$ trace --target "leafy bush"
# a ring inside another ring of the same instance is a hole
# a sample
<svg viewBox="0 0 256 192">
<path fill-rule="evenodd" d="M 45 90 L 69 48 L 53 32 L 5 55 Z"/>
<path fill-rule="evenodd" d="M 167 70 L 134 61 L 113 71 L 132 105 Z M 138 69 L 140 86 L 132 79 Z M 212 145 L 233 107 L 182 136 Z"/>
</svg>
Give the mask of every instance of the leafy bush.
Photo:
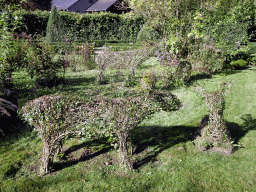
<svg viewBox="0 0 256 192">
<path fill-rule="evenodd" d="M 14 31 L 18 24 L 18 20 L 21 18 L 16 14 L 18 13 L 13 12 L 13 9 L 15 9 L 15 5 L 13 6 L 8 6 L 4 11 L 3 9 L 1 13 L 0 30 L 0 37 L 1 41 L 0 46 L 0 84 L 6 88 L 8 88 L 12 87 L 12 72 L 17 68 L 25 64 L 24 57 L 27 45 L 28 42 L 23 40 L 14 40 L 15 36 L 14 35 Z M 30 38 L 31 41 L 31 36 L 26 36 Z M 22 38 L 25 37 L 23 34 Z"/>
<path fill-rule="evenodd" d="M 160 36 L 156 30 L 149 26 L 145 25 L 144 25 L 139 32 L 137 38 L 137 40 L 141 41 L 144 40 L 156 40 L 160 38 Z"/>
<path fill-rule="evenodd" d="M 176 60 L 180 60 L 184 59 L 188 61 L 192 64 L 192 70 L 199 72 L 212 73 L 219 70 L 223 69 L 223 59 L 221 50 L 217 48 L 214 44 L 213 40 L 207 36 L 205 37 L 198 37 L 192 34 L 189 34 L 188 37 L 184 37 L 180 36 L 171 38 L 166 41 L 166 49 L 158 53 L 159 57 L 162 62 L 166 60 L 170 63 Z"/>
<path fill-rule="evenodd" d="M 185 60 L 179 60 L 181 61 L 176 61 L 174 64 L 166 66 L 163 66 L 163 70 L 162 74 L 163 78 L 163 86 L 166 88 L 171 89 L 180 87 L 185 85 L 190 80 L 192 68 L 191 63 Z"/>
<path fill-rule="evenodd" d="M 40 44 L 35 44 L 30 47 L 27 52 L 26 60 L 28 64 L 27 65 L 26 69 L 32 79 L 35 75 L 36 81 L 36 83 L 39 85 L 47 86 L 51 87 L 57 84 L 59 80 L 61 80 L 60 76 L 59 75 L 60 69 L 63 69 L 63 63 L 61 59 L 62 58 L 60 58 L 56 60 L 53 59 L 52 50 L 52 46 L 48 45 L 42 43 Z"/>
<path fill-rule="evenodd" d="M 256 56 L 252 57 L 252 61 L 251 61 L 253 66 L 256 66 L 256 57 L 254 57 Z"/>
<path fill-rule="evenodd" d="M 160 91 L 151 93 L 151 97 L 153 98 L 153 101 L 157 102 L 157 103 L 161 110 L 166 111 L 171 111 L 179 109 L 181 107 L 181 103 L 177 98 L 176 96 L 170 93 L 166 92 L 158 92 Z"/>
<path fill-rule="evenodd" d="M 182 82 L 186 83 L 190 80 L 192 68 L 191 63 L 185 60 L 181 60 L 178 65 L 177 69 L 176 70 L 176 77 L 182 81 Z"/>
<path fill-rule="evenodd" d="M 153 69 L 149 69 L 151 70 L 146 71 L 143 75 L 139 82 L 144 90 L 150 90 L 155 88 L 157 80 L 157 77 Z"/>
<path fill-rule="evenodd" d="M 104 83 L 104 70 L 108 68 L 123 69 L 129 68 L 129 73 L 125 81 L 125 85 L 128 86 L 134 86 L 135 84 L 135 71 L 136 67 L 149 58 L 153 53 L 155 48 L 151 45 L 147 44 L 145 44 L 142 48 L 134 50 L 128 50 L 130 51 L 111 52 L 111 47 L 106 47 L 104 46 L 103 50 L 98 54 L 95 60 L 95 61 L 99 67 L 99 74 L 97 79 L 99 83 L 100 82 Z"/>
<path fill-rule="evenodd" d="M 231 60 L 230 65 L 232 69 L 243 69 L 247 67 L 248 66 L 248 62 L 242 59 L 238 59 L 240 60 L 232 61 Z"/>
<path fill-rule="evenodd" d="M 89 69 L 94 69 L 96 68 L 96 64 L 93 59 L 92 56 L 94 53 L 94 44 L 90 46 L 88 42 L 80 46 L 75 46 L 73 51 L 72 54 L 67 54 L 67 60 L 69 61 L 71 69 L 74 71 Z"/>
</svg>

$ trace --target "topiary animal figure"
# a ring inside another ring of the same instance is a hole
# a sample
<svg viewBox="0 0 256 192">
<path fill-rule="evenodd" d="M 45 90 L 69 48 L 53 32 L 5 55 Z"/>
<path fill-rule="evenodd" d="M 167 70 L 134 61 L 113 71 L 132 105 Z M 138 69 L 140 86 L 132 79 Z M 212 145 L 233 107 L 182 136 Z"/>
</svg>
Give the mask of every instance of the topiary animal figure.
<svg viewBox="0 0 256 192">
<path fill-rule="evenodd" d="M 90 108 L 93 112 L 93 107 L 89 104 L 85 104 L 85 102 L 77 98 L 70 98 L 66 96 L 60 95 L 47 95 L 35 99 L 31 101 L 24 106 L 20 112 L 23 118 L 31 125 L 35 127 L 39 134 L 43 142 L 42 173 L 45 174 L 49 172 L 50 165 L 52 164 L 55 155 L 62 151 L 62 145 L 65 139 L 69 136 L 73 136 L 81 134 L 81 126 L 83 127 L 86 123 L 86 121 L 90 115 Z"/>
<path fill-rule="evenodd" d="M 230 82 L 227 82 L 223 83 L 218 91 L 212 92 L 210 93 L 204 90 L 202 87 L 198 86 L 195 89 L 198 94 L 206 99 L 207 110 L 209 114 L 207 118 L 207 116 L 202 120 L 200 129 L 200 133 L 198 137 L 196 138 L 195 143 L 201 150 L 205 150 L 209 149 L 213 147 L 221 147 L 226 150 L 230 152 L 232 151 L 232 148 L 230 140 L 228 131 L 225 123 L 224 120 L 223 112 L 225 108 L 225 97 L 228 93 L 229 92 L 232 85 L 232 83 Z"/>
</svg>

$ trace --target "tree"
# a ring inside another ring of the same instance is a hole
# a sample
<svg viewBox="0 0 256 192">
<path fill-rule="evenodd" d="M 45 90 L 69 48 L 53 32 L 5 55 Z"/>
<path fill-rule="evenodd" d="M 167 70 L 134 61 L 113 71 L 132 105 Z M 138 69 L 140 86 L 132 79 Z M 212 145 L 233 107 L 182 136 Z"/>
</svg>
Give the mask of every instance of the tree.
<svg viewBox="0 0 256 192">
<path fill-rule="evenodd" d="M 55 6 L 53 6 L 50 13 L 47 25 L 46 34 L 46 42 L 48 43 L 55 42 L 59 42 L 64 41 L 65 28 L 64 28 L 62 20 Z"/>
</svg>

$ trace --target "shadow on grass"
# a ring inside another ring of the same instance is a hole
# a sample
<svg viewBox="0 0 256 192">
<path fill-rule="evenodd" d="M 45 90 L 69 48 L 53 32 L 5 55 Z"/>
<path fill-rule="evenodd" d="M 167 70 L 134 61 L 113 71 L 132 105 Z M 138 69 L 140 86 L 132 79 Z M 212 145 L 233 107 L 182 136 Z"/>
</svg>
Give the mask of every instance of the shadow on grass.
<svg viewBox="0 0 256 192">
<path fill-rule="evenodd" d="M 126 75 L 123 74 L 125 73 L 119 72 L 115 73 L 114 73 L 110 75 L 107 75 L 105 78 L 107 83 L 116 83 L 125 81 Z"/>
<path fill-rule="evenodd" d="M 248 69 L 246 68 L 247 69 L 235 70 L 225 70 L 213 73 L 216 75 L 225 76 L 226 76 L 240 73 L 244 70 Z"/>
<path fill-rule="evenodd" d="M 179 143 L 188 141 L 193 139 L 194 132 L 199 128 L 197 127 L 182 126 L 160 127 L 156 126 L 152 126 L 150 127 L 139 127 L 141 128 L 135 130 L 132 135 L 132 143 L 137 146 L 135 152 L 134 150 L 134 154 L 138 154 L 145 150 L 149 147 L 154 147 L 154 150 L 147 153 L 146 157 L 145 157 L 138 161 L 133 164 L 134 169 L 138 169 L 142 166 L 150 162 L 154 162 L 157 155 L 166 149 L 171 147 Z"/>
<path fill-rule="evenodd" d="M 199 73 L 195 75 L 192 75 L 188 83 L 188 85 L 190 85 L 194 83 L 195 81 L 205 79 L 211 79 L 212 77 L 212 75 L 205 73 Z"/>
<path fill-rule="evenodd" d="M 89 147 L 103 145 L 99 151 L 93 152 L 92 152 L 88 149 L 84 150 L 82 154 L 77 158 L 73 157 L 70 159 L 63 162 L 57 162 L 53 163 L 52 168 L 53 169 L 50 173 L 55 172 L 65 168 L 68 167 L 75 165 L 80 162 L 83 162 L 91 159 L 107 152 L 111 149 L 111 147 L 108 141 L 107 142 L 108 138 L 104 137 L 100 138 L 85 142 L 78 145 L 71 146 L 70 148 L 65 151 L 64 152 L 64 157 L 65 157 L 71 154 L 71 153 L 81 149 L 85 147 Z"/>
<path fill-rule="evenodd" d="M 18 112 L 10 111 L 9 111 L 11 115 L 10 117 L 6 116 L 2 116 L 0 119 L 0 142 L 4 144 L 5 142 L 9 143 L 11 141 L 16 141 L 24 136 L 27 132 L 31 132 L 33 129 L 20 119 L 17 113 Z"/>
<path fill-rule="evenodd" d="M 189 141 L 194 139 L 194 135 L 198 127 L 181 126 L 161 127 L 154 126 L 150 127 L 142 127 L 138 128 L 133 132 L 132 137 L 132 141 L 133 145 L 137 146 L 135 152 L 134 150 L 134 155 L 139 154 L 144 151 L 147 152 L 146 156 L 139 160 L 133 163 L 133 169 L 138 169 L 142 166 L 150 162 L 154 162 L 156 160 L 156 156 L 160 153 L 166 149 L 183 142 Z M 252 130 L 256 130 L 256 119 L 253 119 L 250 114 L 246 114 L 241 117 L 244 122 L 241 126 L 235 123 L 231 122 L 227 122 L 227 127 L 230 132 L 232 140 L 234 141 L 234 144 L 238 144 L 240 139 L 245 136 L 248 131 Z M 154 150 L 152 151 L 149 150 L 148 147 L 154 147 Z M 235 146 L 234 151 L 239 150 Z"/>
<path fill-rule="evenodd" d="M 241 117 L 241 118 L 244 122 L 243 123 L 241 126 L 235 123 L 231 122 L 226 122 L 226 124 L 231 136 L 231 138 L 234 142 L 234 144 L 238 144 L 241 138 L 243 138 L 246 134 L 248 132 L 251 130 L 256 130 L 256 119 L 252 118 L 253 117 L 249 114 L 246 114 Z M 239 148 L 235 148 L 236 151 Z"/>
<path fill-rule="evenodd" d="M 73 86 L 84 86 L 94 83 L 96 81 L 96 77 L 88 77 L 90 78 L 82 77 L 75 77 L 77 78 L 73 77 L 75 78 L 67 78 L 65 82 L 66 82 L 66 85 Z"/>
</svg>

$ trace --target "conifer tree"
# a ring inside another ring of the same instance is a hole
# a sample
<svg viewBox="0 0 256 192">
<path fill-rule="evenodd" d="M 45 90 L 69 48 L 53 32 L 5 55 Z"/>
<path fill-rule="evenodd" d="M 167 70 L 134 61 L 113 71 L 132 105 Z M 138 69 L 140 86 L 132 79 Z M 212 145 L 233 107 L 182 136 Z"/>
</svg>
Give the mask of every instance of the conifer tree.
<svg viewBox="0 0 256 192">
<path fill-rule="evenodd" d="M 46 42 L 49 43 L 54 42 L 58 42 L 62 40 L 63 36 L 63 32 L 64 30 L 62 28 L 62 22 L 60 16 L 57 11 L 56 7 L 54 6 L 53 6 L 50 14 L 49 17 L 47 25 L 46 36 Z"/>
</svg>

